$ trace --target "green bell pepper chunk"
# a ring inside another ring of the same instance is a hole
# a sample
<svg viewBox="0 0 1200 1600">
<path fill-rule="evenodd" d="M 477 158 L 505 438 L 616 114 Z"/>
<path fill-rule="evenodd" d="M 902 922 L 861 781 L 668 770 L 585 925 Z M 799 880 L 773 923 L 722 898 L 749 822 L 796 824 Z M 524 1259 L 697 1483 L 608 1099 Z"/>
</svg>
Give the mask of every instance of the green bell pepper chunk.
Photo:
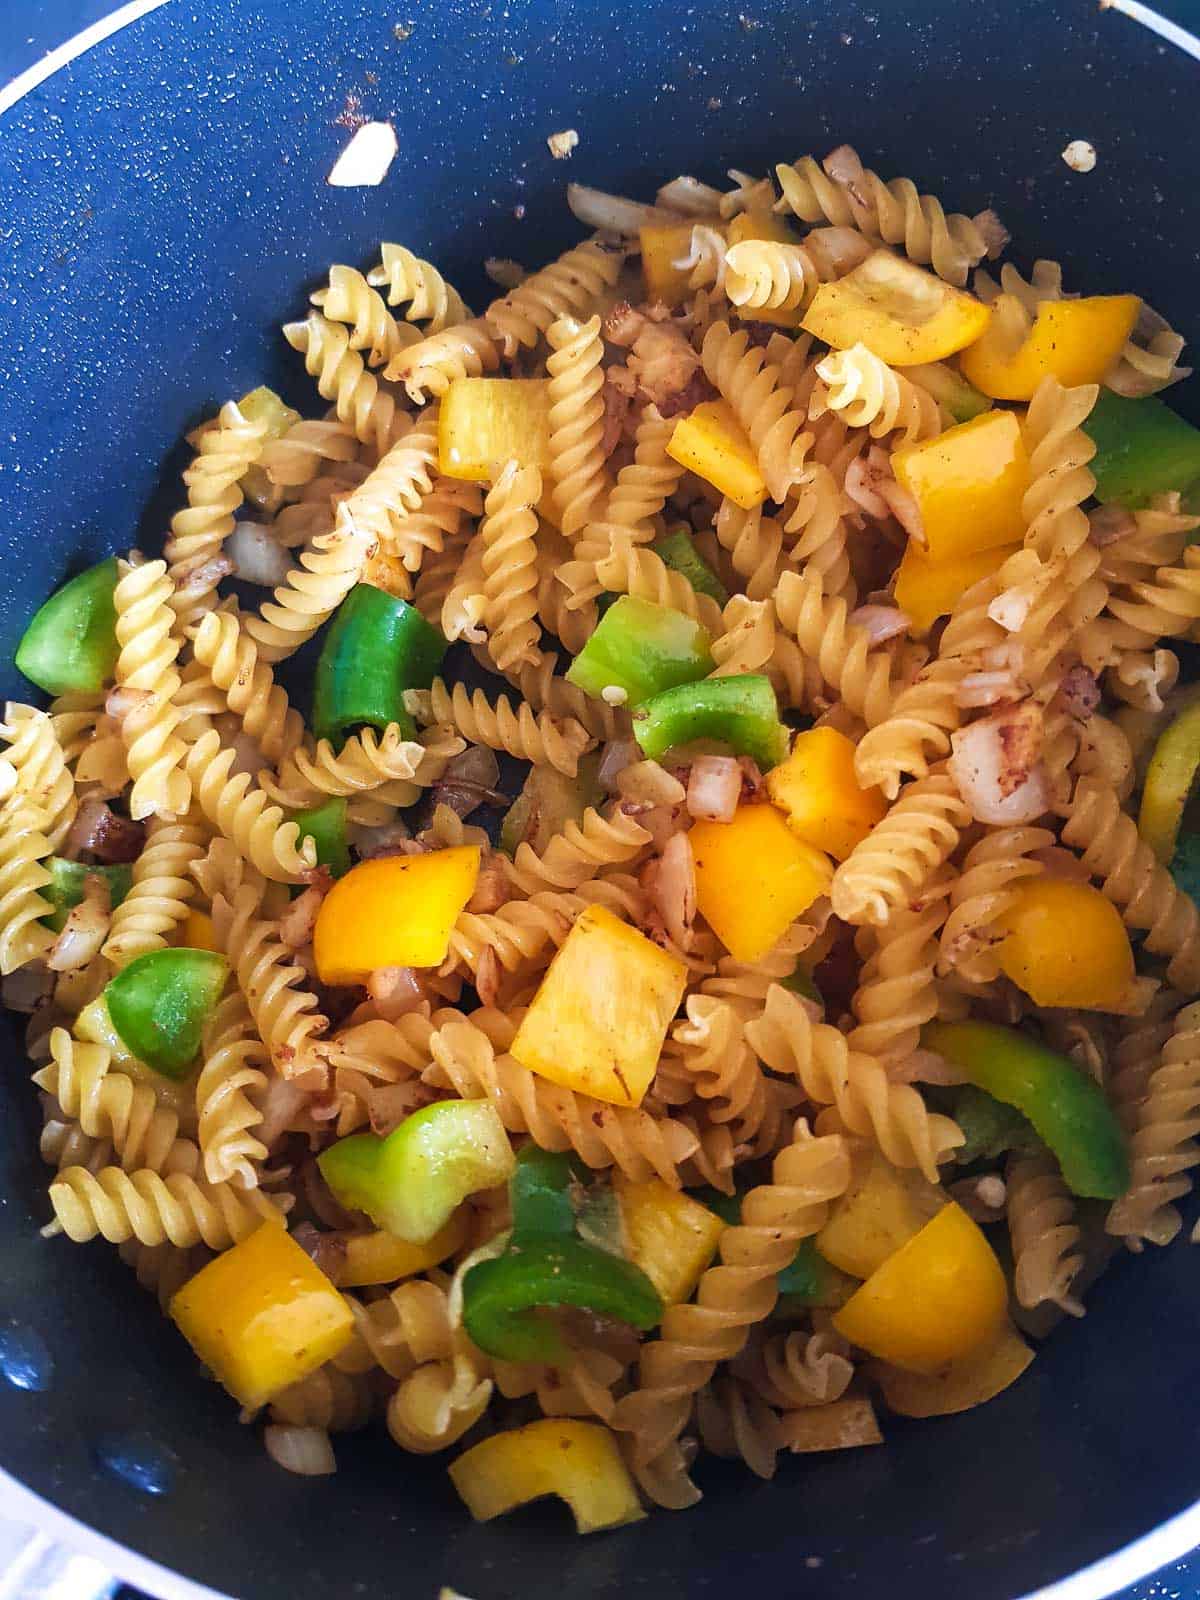
<svg viewBox="0 0 1200 1600">
<path fill-rule="evenodd" d="M 113 596 L 118 579 L 117 558 L 110 558 L 77 575 L 58 590 L 36 611 L 17 648 L 14 662 L 21 673 L 46 692 L 54 696 L 73 692 L 96 693 L 112 678 L 119 650 L 116 635 L 116 614 Z"/>
<path fill-rule="evenodd" d="M 958 1066 L 977 1087 L 1021 1112 L 1058 1160 L 1064 1181 L 1075 1195 L 1113 1200 L 1129 1187 L 1130 1167 L 1125 1135 L 1101 1088 L 1068 1060 L 1016 1030 L 985 1022 L 939 1023 L 928 1024 L 922 1034 L 922 1044 Z"/>
<path fill-rule="evenodd" d="M 918 382 L 948 414 L 954 423 L 962 423 L 971 420 L 992 408 L 993 401 L 983 394 L 951 367 L 940 362 L 933 362 L 905 371 L 911 381 Z"/>
<path fill-rule="evenodd" d="M 539 1314 L 540 1310 L 574 1307 L 607 1316 L 643 1330 L 656 1326 L 663 1314 L 663 1302 L 647 1276 L 634 1264 L 568 1236 L 531 1236 L 498 1258 L 478 1263 L 463 1276 L 463 1320 L 469 1336 L 479 1348 L 500 1359 L 555 1364 L 569 1360 L 572 1353 L 552 1320 Z"/>
<path fill-rule="evenodd" d="M 695 591 L 712 599 L 723 608 L 729 599 L 728 591 L 697 549 L 690 531 L 685 526 L 679 526 L 654 542 L 650 547 L 667 567 L 682 574 L 689 582 Z"/>
<path fill-rule="evenodd" d="M 953 1158 L 959 1165 L 968 1165 L 979 1159 L 993 1160 L 1010 1151 L 1031 1154 L 1042 1148 L 1041 1142 L 1027 1118 L 1011 1104 L 1007 1104 L 972 1083 L 951 1092 L 950 1111 L 964 1136 L 964 1144 L 954 1151 Z"/>
<path fill-rule="evenodd" d="M 758 675 L 734 675 L 681 684 L 657 695 L 637 708 L 633 715 L 633 733 L 646 758 L 657 759 L 673 748 L 700 739 L 716 740 L 728 746 L 736 754 L 750 755 L 765 772 L 788 756 L 789 732 L 780 719 L 775 693 L 768 678 Z"/>
<path fill-rule="evenodd" d="M 547 1152 L 534 1144 L 526 1144 L 517 1155 L 515 1167 L 510 1183 L 513 1242 L 521 1244 L 530 1237 L 571 1236 L 575 1233 L 576 1216 L 572 1198 L 572 1186 L 578 1180 L 574 1165 L 568 1154 Z"/>
<path fill-rule="evenodd" d="M 383 732 L 390 724 L 399 724 L 405 738 L 415 738 L 415 725 L 403 705 L 404 690 L 431 686 L 447 649 L 447 643 L 414 606 L 368 584 L 358 584 L 341 604 L 329 629 L 315 669 L 312 724 L 317 739 L 328 739 L 338 748 L 352 729 L 366 725 Z"/>
<path fill-rule="evenodd" d="M 1200 478 L 1200 432 L 1156 397 L 1128 398 L 1102 388 L 1094 409 L 1081 426 L 1096 444 L 1096 453 L 1089 465 L 1096 479 L 1095 497 L 1102 503 L 1115 502 L 1132 509 L 1145 506 L 1155 494 L 1175 490 L 1184 491 Z"/>
<path fill-rule="evenodd" d="M 1178 714 L 1158 738 L 1145 776 L 1138 825 L 1139 834 L 1151 847 L 1160 862 L 1169 863 L 1174 856 L 1184 809 L 1200 763 L 1200 701 Z"/>
<path fill-rule="evenodd" d="M 780 980 L 781 986 L 794 992 L 824 1008 L 824 999 L 811 973 L 800 967 L 791 976 Z"/>
<path fill-rule="evenodd" d="M 317 1157 L 319 1169 L 335 1199 L 346 1208 L 363 1212 L 380 1228 L 416 1244 L 427 1242 L 443 1227 L 459 1204 L 472 1193 L 497 1186 L 509 1179 L 516 1165 L 508 1136 L 493 1105 L 487 1100 L 439 1101 L 412 1114 L 386 1137 L 365 1133 L 342 1138 Z"/>
<path fill-rule="evenodd" d="M 683 613 L 631 596 L 621 596 L 606 612 L 565 675 L 568 679 L 594 698 L 601 698 L 604 689 L 614 686 L 624 691 L 629 705 L 636 705 L 665 689 L 706 677 L 714 668 L 709 631 Z"/>
<path fill-rule="evenodd" d="M 327 867 L 335 879 L 350 871 L 351 861 L 347 836 L 348 801 L 341 797 L 333 797 L 318 806 L 293 814 L 293 820 L 299 825 L 301 838 L 310 837 L 314 840 L 318 865 Z"/>
<path fill-rule="evenodd" d="M 113 1025 L 132 1054 L 162 1075 L 177 1080 L 186 1077 L 200 1050 L 202 1026 L 219 1000 L 229 974 L 227 959 L 215 952 L 185 948 L 166 948 L 148 952 L 132 961 L 108 982 L 102 996 Z"/>
<path fill-rule="evenodd" d="M 128 864 L 92 865 L 53 856 L 43 863 L 50 875 L 50 883 L 39 892 L 54 907 L 53 915 L 40 919 L 53 932 L 61 932 L 69 912 L 83 900 L 85 881 L 88 876 L 102 877 L 108 885 L 111 908 L 115 909 L 125 898 L 132 884 L 132 866 Z"/>
</svg>

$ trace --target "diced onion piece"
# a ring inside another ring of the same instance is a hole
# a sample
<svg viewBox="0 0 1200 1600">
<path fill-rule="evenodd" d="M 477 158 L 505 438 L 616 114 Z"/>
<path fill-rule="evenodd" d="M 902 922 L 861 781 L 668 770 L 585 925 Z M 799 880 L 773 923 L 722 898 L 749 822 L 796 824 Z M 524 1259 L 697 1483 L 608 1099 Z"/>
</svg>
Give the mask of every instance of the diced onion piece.
<svg viewBox="0 0 1200 1600">
<path fill-rule="evenodd" d="M 358 129 L 335 163 L 327 179 L 329 186 L 344 187 L 376 186 L 383 181 L 398 150 L 397 136 L 391 124 L 386 122 L 368 122 Z"/>
<path fill-rule="evenodd" d="M 722 192 L 690 176 L 682 175 L 659 188 L 656 199 L 660 205 L 677 211 L 687 216 L 720 216 Z"/>
<path fill-rule="evenodd" d="M 911 619 L 907 613 L 895 606 L 867 604 L 856 608 L 847 619 L 849 623 L 863 629 L 867 634 L 872 645 L 878 645 L 907 632 L 911 626 Z"/>
<path fill-rule="evenodd" d="M 109 930 L 111 919 L 111 903 L 108 883 L 100 873 L 91 873 L 84 877 L 82 900 L 70 909 L 64 924 L 46 958 L 46 966 L 53 972 L 74 972 L 84 967 L 97 956 Z"/>
<path fill-rule="evenodd" d="M 268 1453 L 275 1462 L 286 1470 L 301 1475 L 309 1476 L 328 1475 L 336 1472 L 336 1462 L 328 1433 L 322 1428 L 304 1427 L 282 1424 L 271 1424 L 264 1429 L 264 1443 Z"/>
<path fill-rule="evenodd" d="M 1088 173 L 1094 170 L 1097 163 L 1097 154 L 1095 148 L 1089 141 L 1077 139 L 1070 142 L 1062 152 L 1062 160 L 1074 171 L 1080 173 Z"/>
<path fill-rule="evenodd" d="M 1105 547 L 1137 532 L 1137 524 L 1133 514 L 1124 507 L 1114 504 L 1107 504 L 1088 511 L 1089 541 L 1100 549 Z"/>
<path fill-rule="evenodd" d="M 804 248 L 810 254 L 822 279 L 831 280 L 844 276 L 862 263 L 876 246 L 855 228 L 837 226 L 813 228 L 804 238 Z"/>
<path fill-rule="evenodd" d="M 1011 235 L 994 209 L 989 208 L 975 215 L 973 221 L 985 240 L 987 259 L 994 259 L 999 256 L 1010 241 Z"/>
<path fill-rule="evenodd" d="M 677 832 L 669 838 L 652 875 L 652 898 L 671 939 L 682 948 L 688 948 L 696 912 L 696 880 L 691 845 L 686 833 Z"/>
<path fill-rule="evenodd" d="M 742 771 L 737 757 L 715 756 L 698 756 L 692 765 L 686 796 L 687 809 L 692 817 L 719 822 L 732 822 L 741 795 L 742 783 Z"/>
<path fill-rule="evenodd" d="M 233 563 L 234 576 L 243 581 L 272 588 L 285 583 L 292 566 L 292 558 L 288 550 L 277 542 L 268 526 L 248 520 L 237 523 L 225 546 L 225 551 Z"/>
<path fill-rule="evenodd" d="M 579 221 L 592 228 L 626 236 L 636 236 L 640 228 L 645 224 L 677 222 L 687 220 L 680 213 L 641 203 L 580 184 L 570 183 L 567 187 L 567 202 L 569 208 Z"/>
<path fill-rule="evenodd" d="M 390 1021 L 419 1007 L 426 997 L 420 977 L 415 968 L 403 966 L 376 968 L 368 977 L 366 985 L 368 993 L 380 1014 Z"/>
<path fill-rule="evenodd" d="M 954 735 L 948 767 L 963 799 L 977 821 L 1006 826 L 1033 821 L 1047 811 L 1050 803 L 1049 783 L 1040 756 L 1042 737 L 1042 712 L 1029 701 L 1004 709 L 964 727 Z"/>
<path fill-rule="evenodd" d="M 677 807 L 683 804 L 686 792 L 682 783 L 656 761 L 638 760 L 622 769 L 618 776 L 617 789 L 623 800 L 653 806 Z"/>
<path fill-rule="evenodd" d="M 601 788 L 610 793 L 617 792 L 619 788 L 616 779 L 629 767 L 639 763 L 641 758 L 640 747 L 631 739 L 611 741 L 605 747 L 598 766 L 597 780 Z"/>
<path fill-rule="evenodd" d="M 568 159 L 579 143 L 579 134 L 574 128 L 557 131 L 548 136 L 546 142 L 554 159 Z"/>
</svg>

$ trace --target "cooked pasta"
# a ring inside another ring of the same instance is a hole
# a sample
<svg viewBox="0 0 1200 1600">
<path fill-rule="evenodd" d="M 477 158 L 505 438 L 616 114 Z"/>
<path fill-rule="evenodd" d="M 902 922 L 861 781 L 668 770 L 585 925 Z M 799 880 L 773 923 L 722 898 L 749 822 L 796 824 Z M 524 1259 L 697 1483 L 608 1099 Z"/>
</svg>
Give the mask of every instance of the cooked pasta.
<svg viewBox="0 0 1200 1600">
<path fill-rule="evenodd" d="M 529 1418 L 605 1429 L 622 1504 L 693 1505 L 696 1451 L 737 1459 L 766 1479 L 793 1454 L 879 1444 L 883 1409 L 954 1410 L 992 1396 L 992 1365 L 976 1362 L 982 1299 L 1040 1339 L 1115 1250 L 1174 1240 L 1200 1159 L 1200 939 L 1191 646 L 1200 638 L 1200 568 L 1186 432 L 1177 452 L 1113 428 L 1123 406 L 1181 378 L 1181 339 L 1145 308 L 1116 363 L 1132 300 L 1067 297 L 1055 263 L 968 276 L 1005 238 L 995 214 L 953 215 L 905 178 L 884 182 L 845 147 L 718 188 L 678 178 L 649 206 L 601 196 L 615 225 L 539 268 L 488 262 L 501 294 L 476 317 L 432 263 L 389 241 L 368 273 L 337 263 L 283 339 L 302 357 L 315 399 L 301 410 L 258 387 L 198 428 L 162 559 L 133 550 L 83 573 L 31 622 L 17 659 L 51 704 L 8 703 L 0 725 L 0 971 L 32 1064 L 55 1240 L 107 1239 L 234 1391 L 230 1351 L 267 1370 L 264 1325 L 282 1360 L 242 1419 L 265 1418 L 273 1457 L 297 1428 L 329 1467 L 329 1434 L 373 1425 L 408 1454 L 451 1458 Z M 322 1303 L 344 1342 L 307 1320 Z"/>
</svg>

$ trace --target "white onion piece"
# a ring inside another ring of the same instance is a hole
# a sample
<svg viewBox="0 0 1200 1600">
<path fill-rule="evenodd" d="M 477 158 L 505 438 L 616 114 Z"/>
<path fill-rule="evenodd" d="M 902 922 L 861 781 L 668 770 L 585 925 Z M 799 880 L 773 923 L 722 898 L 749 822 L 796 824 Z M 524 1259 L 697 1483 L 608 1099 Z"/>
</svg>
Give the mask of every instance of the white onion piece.
<svg viewBox="0 0 1200 1600">
<path fill-rule="evenodd" d="M 312 883 L 302 893 L 289 903 L 278 923 L 279 937 L 290 949 L 299 949 L 311 942 L 321 904 L 331 884 L 328 873 L 322 872 L 321 881 Z"/>
<path fill-rule="evenodd" d="M 281 1135 L 292 1125 L 308 1098 L 307 1092 L 294 1081 L 273 1074 L 256 1102 L 261 1113 L 261 1122 L 255 1129 L 255 1136 L 270 1148 Z"/>
<path fill-rule="evenodd" d="M 922 1082 L 944 1087 L 952 1087 L 964 1084 L 970 1081 L 960 1068 L 941 1055 L 924 1048 L 917 1048 L 893 1063 L 889 1063 L 888 1076 L 893 1082 Z"/>
<path fill-rule="evenodd" d="M 391 123 L 372 121 L 361 126 L 337 159 L 326 180 L 330 186 L 343 187 L 376 186 L 383 181 L 398 150 L 397 137 Z"/>
<path fill-rule="evenodd" d="M 111 919 L 111 903 L 107 880 L 98 873 L 90 873 L 84 878 L 83 899 L 69 911 L 64 924 L 46 958 L 46 966 L 52 972 L 73 972 L 85 967 L 97 956 L 109 930 Z"/>
<path fill-rule="evenodd" d="M 267 1452 L 276 1463 L 288 1471 L 305 1476 L 329 1475 L 336 1471 L 336 1461 L 328 1433 L 322 1428 L 296 1426 L 284 1424 L 271 1424 L 265 1428 L 263 1437 Z"/>
<path fill-rule="evenodd" d="M 598 767 L 597 780 L 600 786 L 608 792 L 613 793 L 618 792 L 619 786 L 616 781 L 621 773 L 629 767 L 638 763 L 641 758 L 640 747 L 631 739 L 612 741 L 606 744 Z"/>
<path fill-rule="evenodd" d="M 855 228 L 831 226 L 812 229 L 804 238 L 804 248 L 811 255 L 821 277 L 826 280 L 840 278 L 859 266 L 876 246 Z"/>
<path fill-rule="evenodd" d="M 995 825 L 1013 825 L 1033 821 L 1049 809 L 1050 798 L 1047 774 L 1039 758 L 1042 738 L 1042 717 L 1038 708 L 1027 702 L 992 714 L 962 728 L 953 736 L 948 768 L 963 798 L 976 820 Z"/>
<path fill-rule="evenodd" d="M 659 188 L 656 199 L 660 206 L 680 212 L 689 217 L 720 216 L 723 193 L 691 176 L 681 175 Z"/>
<path fill-rule="evenodd" d="M 863 629 L 867 634 L 872 645 L 877 645 L 906 633 L 911 625 L 911 618 L 907 613 L 895 606 L 866 604 L 856 608 L 847 619 L 849 623 Z"/>
<path fill-rule="evenodd" d="M 226 541 L 225 550 L 233 564 L 234 575 L 243 581 L 272 588 L 284 583 L 293 564 L 289 552 L 276 541 L 268 526 L 250 521 L 243 521 L 236 524 L 233 532 Z"/>
<path fill-rule="evenodd" d="M 152 691 L 127 687 L 116 687 L 108 691 L 105 702 L 105 714 L 121 725 L 129 714 L 147 705 L 154 698 Z"/>
<path fill-rule="evenodd" d="M 856 507 L 877 521 L 885 520 L 889 514 L 889 506 L 879 492 L 878 477 L 866 458 L 859 456 L 852 461 L 846 471 L 844 481 L 844 489 L 847 496 Z"/>
<path fill-rule="evenodd" d="M 367 978 L 366 988 L 379 1014 L 387 1020 L 392 1021 L 404 1014 L 419 1008 L 426 998 L 419 974 L 411 967 L 393 966 L 375 969 Z"/>
<path fill-rule="evenodd" d="M 348 830 L 348 841 L 362 859 L 390 854 L 411 853 L 422 853 L 420 847 L 409 852 L 404 847 L 413 843 L 408 827 L 403 820 L 397 818 L 383 824 L 371 826 L 351 824 Z"/>
<path fill-rule="evenodd" d="M 848 144 L 843 144 L 828 153 L 821 164 L 831 180 L 849 188 L 858 183 L 864 175 L 864 169 L 861 161 L 854 149 Z"/>
<path fill-rule="evenodd" d="M 186 598 L 194 594 L 207 597 L 220 582 L 233 571 L 233 562 L 226 553 L 222 552 L 200 565 L 189 570 L 176 582 L 176 596 Z"/>
<path fill-rule="evenodd" d="M 742 787 L 742 771 L 737 758 L 722 756 L 698 756 L 692 765 L 686 795 L 686 803 L 689 814 L 695 818 L 720 822 L 732 822 L 738 804 Z"/>
<path fill-rule="evenodd" d="M 1010 241 L 1011 235 L 994 209 L 989 208 L 980 212 L 972 219 L 985 240 L 987 259 L 994 259 L 1001 253 Z"/>
<path fill-rule="evenodd" d="M 575 183 L 568 183 L 567 188 L 567 205 L 574 215 L 587 226 L 626 236 L 635 236 L 643 224 L 680 222 L 688 220 L 681 213 L 664 208 L 633 201 L 627 198 Z"/>
<path fill-rule="evenodd" d="M 671 939 L 683 949 L 689 947 L 696 910 L 696 885 L 693 854 L 687 833 L 677 832 L 668 840 L 652 875 L 651 896 Z"/>
</svg>

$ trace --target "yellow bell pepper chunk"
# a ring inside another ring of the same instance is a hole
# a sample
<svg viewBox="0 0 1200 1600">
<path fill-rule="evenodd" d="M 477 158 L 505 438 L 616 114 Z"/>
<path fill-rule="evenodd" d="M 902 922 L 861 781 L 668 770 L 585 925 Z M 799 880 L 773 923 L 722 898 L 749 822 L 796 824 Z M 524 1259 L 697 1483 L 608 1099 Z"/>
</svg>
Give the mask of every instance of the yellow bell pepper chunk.
<svg viewBox="0 0 1200 1600">
<path fill-rule="evenodd" d="M 1121 1011 L 1135 977 L 1135 963 L 1129 936 L 1119 911 L 1101 891 L 1088 883 L 1045 875 L 1028 882 L 1015 891 L 1013 902 L 998 923 L 1005 936 L 997 952 L 1002 971 L 1040 1006 L 1089 1008 L 1104 1011 Z"/>
<path fill-rule="evenodd" d="M 926 1225 L 945 1203 L 945 1195 L 915 1172 L 897 1170 L 877 1149 L 862 1153 L 855 1162 L 855 1176 L 847 1192 L 834 1204 L 829 1219 L 816 1238 L 817 1249 L 834 1266 L 856 1278 L 867 1279 Z"/>
<path fill-rule="evenodd" d="M 516 460 L 522 466 L 548 467 L 550 460 L 549 381 L 541 379 L 506 379 L 466 377 L 452 381 L 440 403 L 438 428 L 440 472 L 447 477 L 489 483 L 509 460 Z"/>
<path fill-rule="evenodd" d="M 895 1366 L 928 1374 L 971 1355 L 996 1337 L 1005 1315 L 1008 1289 L 1001 1266 L 981 1230 L 957 1204 L 951 1203 L 885 1261 L 833 1317 L 834 1326 L 846 1339 Z"/>
<path fill-rule="evenodd" d="M 362 862 L 337 881 L 322 903 L 314 930 L 313 947 L 319 980 L 330 985 L 362 984 L 373 971 L 390 966 L 433 967 L 444 961 L 454 924 L 474 892 L 480 864 L 480 847 L 472 845 L 445 849 L 414 856 L 386 857 Z"/>
<path fill-rule="evenodd" d="M 189 910 L 179 930 L 177 943 L 182 947 L 213 951 L 217 951 L 213 921 L 206 913 L 193 908 Z"/>
<path fill-rule="evenodd" d="M 863 789 L 857 782 L 854 765 L 855 747 L 851 740 L 834 728 L 815 728 L 797 735 L 788 758 L 767 775 L 767 789 L 773 803 L 783 811 L 791 828 L 807 843 L 843 861 L 887 812 L 887 804 L 878 788 Z"/>
<path fill-rule="evenodd" d="M 1030 483 L 1030 466 L 1017 415 L 1009 411 L 991 410 L 924 442 L 899 448 L 892 453 L 892 469 L 899 483 L 915 498 L 922 524 L 924 551 L 932 561 L 945 561 L 1022 540 L 1026 525 L 1021 503 Z"/>
<path fill-rule="evenodd" d="M 517 1061 L 545 1079 L 609 1104 L 639 1106 L 654 1076 L 667 1029 L 676 1012 L 686 985 L 687 967 L 604 907 L 590 905 L 579 917 L 551 963 L 519 1027 L 510 1050 Z"/>
<path fill-rule="evenodd" d="M 797 837 L 773 805 L 749 804 L 740 806 L 729 824 L 699 820 L 689 831 L 694 859 L 698 910 L 736 961 L 755 961 L 775 945 L 799 915 L 831 887 L 832 867 L 828 857 Z"/>
<path fill-rule="evenodd" d="M 678 268 L 674 262 L 687 258 L 691 252 L 692 222 L 679 223 L 654 223 L 643 225 L 639 230 L 645 298 L 648 302 L 660 301 L 670 308 L 683 304 L 690 294 L 690 270 Z"/>
<path fill-rule="evenodd" d="M 248 1408 L 261 1406 L 286 1387 L 306 1377 L 342 1350 L 353 1335 L 354 1319 L 346 1300 L 280 1223 L 268 1222 L 202 1269 L 177 1292 L 170 1304 L 170 1315 L 202 1361 L 235 1399 Z"/>
<path fill-rule="evenodd" d="M 957 602 L 973 585 L 997 571 L 1020 546 L 1015 543 L 972 552 L 942 561 L 933 561 L 910 538 L 896 576 L 894 594 L 897 606 L 910 616 L 915 634 L 925 633 L 939 617 L 950 613 Z"/>
<path fill-rule="evenodd" d="M 769 211 L 748 211 L 737 214 L 729 223 L 727 233 L 729 246 L 748 240 L 761 240 L 799 245 L 802 241 L 800 235 L 787 224 L 783 218 Z M 804 313 L 802 305 L 788 309 L 778 309 L 766 307 L 740 309 L 736 314 L 743 319 L 777 325 L 790 329 L 799 329 Z"/>
<path fill-rule="evenodd" d="M 986 333 L 960 358 L 963 375 L 982 392 L 996 399 L 1029 400 L 1044 377 L 1053 376 L 1066 387 L 1099 382 L 1121 353 L 1136 321 L 1141 301 L 1134 295 L 1120 295 L 1040 302 L 1033 326 L 1024 332 L 1025 320 L 1015 314 L 1006 296 L 999 297 L 997 313 Z"/>
<path fill-rule="evenodd" d="M 462 1454 L 448 1469 L 455 1487 L 475 1521 L 485 1521 L 546 1496 L 559 1496 L 571 1509 L 578 1533 L 590 1533 L 640 1520 L 646 1516 L 613 1435 L 598 1423 L 559 1418 L 547 1418 L 489 1437 Z"/>
<path fill-rule="evenodd" d="M 678 422 L 667 447 L 668 454 L 677 462 L 712 484 L 742 509 L 751 510 L 766 499 L 766 482 L 759 468 L 756 454 L 749 438 L 728 402 L 722 399 L 702 403 Z"/>
<path fill-rule="evenodd" d="M 800 326 L 837 349 L 848 349 L 860 342 L 890 366 L 906 367 L 945 359 L 978 339 L 990 321 L 992 310 L 974 297 L 886 249 L 878 249 L 844 277 L 819 287 Z"/>
<path fill-rule="evenodd" d="M 1002 1327 L 998 1338 L 983 1349 L 932 1374 L 924 1375 L 881 1363 L 872 1363 L 866 1371 L 879 1386 L 888 1407 L 897 1414 L 921 1418 L 959 1413 L 989 1401 L 1017 1380 L 1034 1360 L 1034 1353 L 1007 1320 Z"/>
<path fill-rule="evenodd" d="M 382 1231 L 343 1236 L 343 1264 L 338 1275 L 340 1286 L 348 1288 L 394 1283 L 439 1265 L 463 1247 L 469 1231 L 469 1213 L 461 1207 L 430 1240 L 419 1245 Z"/>
<path fill-rule="evenodd" d="M 637 1184 L 618 1174 L 615 1185 L 628 1245 L 628 1258 L 650 1278 L 666 1306 L 687 1300 L 712 1260 L 725 1222 L 707 1207 L 657 1178 Z"/>
</svg>

